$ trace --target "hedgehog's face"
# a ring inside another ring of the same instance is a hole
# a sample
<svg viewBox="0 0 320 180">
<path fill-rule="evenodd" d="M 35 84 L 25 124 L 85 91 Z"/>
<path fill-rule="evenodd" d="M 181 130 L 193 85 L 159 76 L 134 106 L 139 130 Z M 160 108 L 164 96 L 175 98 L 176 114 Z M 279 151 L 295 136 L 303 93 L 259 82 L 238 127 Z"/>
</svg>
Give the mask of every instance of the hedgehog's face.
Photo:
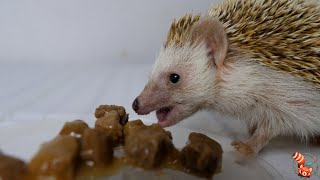
<svg viewBox="0 0 320 180">
<path fill-rule="evenodd" d="M 183 44 L 178 44 L 172 43 L 162 49 L 154 65 L 149 81 L 142 92 L 133 103 L 133 109 L 139 114 L 147 114 L 155 110 L 160 126 L 166 127 L 174 124 L 198 111 L 200 108 L 205 107 L 209 97 L 214 98 L 214 92 L 217 69 L 221 69 L 227 50 L 227 42 L 225 34 L 221 26 L 217 21 L 209 20 L 203 20 L 194 25 L 191 31 L 189 40 Z"/>
<path fill-rule="evenodd" d="M 214 68 L 211 68 L 209 64 L 208 52 L 206 46 L 203 44 L 196 47 L 193 47 L 189 45 L 181 46 L 183 47 L 172 46 L 162 49 L 154 65 L 149 81 L 142 92 L 137 99 L 138 108 L 134 108 L 138 114 L 147 114 L 155 110 L 160 126 L 169 126 L 174 124 L 196 112 L 205 103 L 207 96 L 205 95 L 209 93 L 214 82 Z"/>
</svg>

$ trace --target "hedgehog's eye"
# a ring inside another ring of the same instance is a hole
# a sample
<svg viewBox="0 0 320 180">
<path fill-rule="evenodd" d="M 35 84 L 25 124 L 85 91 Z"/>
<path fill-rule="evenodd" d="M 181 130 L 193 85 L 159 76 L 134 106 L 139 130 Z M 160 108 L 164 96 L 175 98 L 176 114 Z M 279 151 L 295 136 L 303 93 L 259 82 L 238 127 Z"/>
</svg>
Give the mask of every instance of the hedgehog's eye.
<svg viewBox="0 0 320 180">
<path fill-rule="evenodd" d="M 179 81 L 180 77 L 178 74 L 176 74 L 174 73 L 170 75 L 170 81 L 173 83 L 177 83 Z"/>
</svg>

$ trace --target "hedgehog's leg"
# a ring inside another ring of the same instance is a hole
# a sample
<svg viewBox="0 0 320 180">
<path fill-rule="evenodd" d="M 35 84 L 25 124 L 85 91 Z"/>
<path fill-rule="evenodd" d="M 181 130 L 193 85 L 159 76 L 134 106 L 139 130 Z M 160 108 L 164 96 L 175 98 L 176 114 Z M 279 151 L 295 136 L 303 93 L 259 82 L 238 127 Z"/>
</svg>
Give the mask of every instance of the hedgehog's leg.
<svg viewBox="0 0 320 180">
<path fill-rule="evenodd" d="M 255 125 L 253 126 L 248 128 L 249 135 L 252 136 L 256 130 L 257 128 L 257 126 Z"/>
<path fill-rule="evenodd" d="M 251 137 L 245 142 L 239 141 L 237 140 L 232 142 L 231 145 L 235 147 L 234 148 L 242 154 L 248 156 L 255 156 L 264 146 L 268 144 L 272 137 L 270 133 L 268 128 L 267 123 L 260 123 L 252 133 Z"/>
</svg>

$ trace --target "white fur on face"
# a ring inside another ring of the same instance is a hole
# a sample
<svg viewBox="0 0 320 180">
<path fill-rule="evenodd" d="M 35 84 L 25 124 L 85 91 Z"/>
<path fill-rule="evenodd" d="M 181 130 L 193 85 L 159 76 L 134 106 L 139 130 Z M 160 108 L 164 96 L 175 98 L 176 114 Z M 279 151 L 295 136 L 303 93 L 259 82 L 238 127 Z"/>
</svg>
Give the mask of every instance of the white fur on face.
<svg viewBox="0 0 320 180">
<path fill-rule="evenodd" d="M 180 47 L 173 45 L 169 46 L 165 49 L 161 49 L 159 56 L 154 64 L 152 72 L 150 79 L 155 83 L 163 78 L 168 78 L 165 80 L 169 81 L 169 76 L 162 76 L 165 74 L 169 75 L 170 73 L 174 73 L 181 74 L 182 85 L 178 88 L 173 90 L 177 93 L 173 97 L 182 101 L 188 98 L 192 98 L 192 96 L 187 96 L 195 93 L 200 95 L 200 97 L 203 92 L 203 95 L 207 94 L 207 90 L 211 89 L 212 85 L 207 82 L 213 82 L 214 76 L 214 69 L 207 64 L 209 64 L 208 51 L 204 43 L 194 47 L 189 44 Z"/>
<path fill-rule="evenodd" d="M 160 105 L 157 106 L 179 105 L 179 117 L 178 115 L 174 117 L 174 121 L 179 121 L 199 110 L 200 107 L 206 102 L 208 94 L 213 94 L 212 89 L 214 82 L 215 71 L 213 66 L 209 65 L 210 58 L 208 56 L 209 51 L 204 43 L 200 43 L 196 46 L 192 46 L 190 43 L 180 47 L 173 44 L 165 48 L 162 48 L 158 57 L 153 66 L 152 72 L 149 81 L 149 86 L 155 85 L 159 87 L 160 94 L 171 94 L 170 98 L 166 100 L 166 104 Z M 171 84 L 169 77 L 172 72 L 180 75 L 179 85 Z M 164 86 L 171 86 L 167 88 Z"/>
</svg>

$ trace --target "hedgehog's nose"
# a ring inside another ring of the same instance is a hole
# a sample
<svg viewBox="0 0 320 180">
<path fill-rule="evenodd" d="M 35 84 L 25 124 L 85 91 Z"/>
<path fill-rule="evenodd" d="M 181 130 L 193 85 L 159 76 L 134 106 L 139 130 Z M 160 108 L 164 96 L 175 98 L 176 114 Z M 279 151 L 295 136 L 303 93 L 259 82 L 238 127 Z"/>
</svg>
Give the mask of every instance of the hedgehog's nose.
<svg viewBox="0 0 320 180">
<path fill-rule="evenodd" d="M 134 111 L 137 111 L 139 108 L 139 102 L 137 97 L 133 102 L 132 107 Z"/>
</svg>

